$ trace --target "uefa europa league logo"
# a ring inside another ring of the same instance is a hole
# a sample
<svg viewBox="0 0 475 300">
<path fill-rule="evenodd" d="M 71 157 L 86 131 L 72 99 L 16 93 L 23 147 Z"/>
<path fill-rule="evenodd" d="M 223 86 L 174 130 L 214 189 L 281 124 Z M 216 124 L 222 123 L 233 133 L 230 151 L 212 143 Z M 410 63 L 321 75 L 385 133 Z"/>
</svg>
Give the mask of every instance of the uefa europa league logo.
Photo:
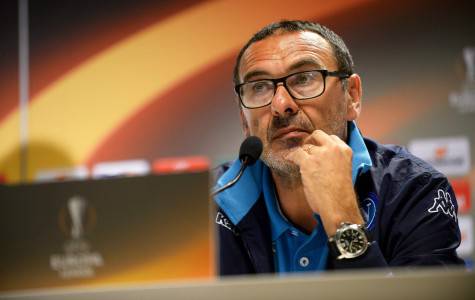
<svg viewBox="0 0 475 300">
<path fill-rule="evenodd" d="M 67 238 L 63 245 L 63 251 L 59 253 L 54 253 L 50 255 L 50 266 L 51 270 L 56 271 L 59 277 L 63 279 L 78 278 L 91 278 L 95 276 L 95 269 L 104 265 L 104 258 L 100 252 L 92 250 L 92 246 L 88 239 L 87 234 L 92 231 L 96 223 L 96 211 L 92 204 L 88 202 L 85 198 L 75 195 L 66 200 L 61 207 L 59 211 L 59 225 L 60 229 Z"/>
</svg>

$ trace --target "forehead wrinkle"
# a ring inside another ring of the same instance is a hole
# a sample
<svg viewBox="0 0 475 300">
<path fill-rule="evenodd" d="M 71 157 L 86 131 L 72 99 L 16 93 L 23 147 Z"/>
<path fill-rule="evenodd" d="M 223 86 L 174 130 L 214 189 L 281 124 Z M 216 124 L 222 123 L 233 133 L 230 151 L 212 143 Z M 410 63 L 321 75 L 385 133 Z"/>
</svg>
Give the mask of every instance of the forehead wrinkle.
<svg viewBox="0 0 475 300">
<path fill-rule="evenodd" d="M 322 37 L 316 33 L 310 32 L 293 32 L 275 35 L 254 43 L 245 52 L 242 57 L 240 65 L 240 69 L 247 69 L 244 75 L 244 80 L 259 75 L 274 75 L 278 76 L 303 66 L 306 64 L 299 61 L 305 61 L 309 63 L 308 65 L 314 64 L 318 68 L 336 67 L 336 59 L 334 58 L 333 51 L 329 43 Z M 265 68 L 265 64 L 272 64 L 272 71 L 277 69 L 279 74 L 273 74 Z"/>
<path fill-rule="evenodd" d="M 274 64 L 282 63 L 282 57 L 273 51 L 266 51 L 270 53 L 262 55 L 261 51 L 256 52 L 254 51 L 246 51 L 245 56 L 244 54 L 241 63 L 241 68 L 248 67 L 247 73 L 259 72 L 262 73 L 269 73 L 263 67 L 259 67 L 254 70 L 252 70 L 254 66 L 257 66 L 267 62 Z M 247 77 L 249 76 L 244 76 Z"/>
</svg>

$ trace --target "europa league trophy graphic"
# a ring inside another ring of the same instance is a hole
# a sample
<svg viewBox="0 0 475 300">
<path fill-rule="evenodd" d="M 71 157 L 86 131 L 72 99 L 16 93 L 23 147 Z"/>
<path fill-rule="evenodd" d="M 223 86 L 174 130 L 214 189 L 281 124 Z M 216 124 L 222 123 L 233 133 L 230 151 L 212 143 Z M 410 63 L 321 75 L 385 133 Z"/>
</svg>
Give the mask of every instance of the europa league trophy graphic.
<svg viewBox="0 0 475 300">
<path fill-rule="evenodd" d="M 82 237 L 84 230 L 83 221 L 85 216 L 87 204 L 85 200 L 80 197 L 76 196 L 69 199 L 67 207 L 71 218 L 71 235 L 73 239 L 78 239 Z"/>
<path fill-rule="evenodd" d="M 463 50 L 463 57 L 465 68 L 465 80 L 461 84 L 460 89 L 449 94 L 449 102 L 453 107 L 457 108 L 460 113 L 475 113 L 475 47 L 465 47 Z"/>
<path fill-rule="evenodd" d="M 466 69 L 466 80 L 470 82 L 475 82 L 475 48 L 473 47 L 467 47 L 463 49 L 463 55 L 465 63 Z"/>
</svg>

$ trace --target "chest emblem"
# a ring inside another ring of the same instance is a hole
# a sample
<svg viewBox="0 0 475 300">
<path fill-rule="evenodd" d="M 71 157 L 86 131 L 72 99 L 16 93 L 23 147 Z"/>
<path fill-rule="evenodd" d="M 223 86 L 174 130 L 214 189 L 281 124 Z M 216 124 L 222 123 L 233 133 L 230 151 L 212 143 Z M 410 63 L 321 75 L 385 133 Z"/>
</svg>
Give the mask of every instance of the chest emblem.
<svg viewBox="0 0 475 300">
<path fill-rule="evenodd" d="M 376 214 L 376 210 L 378 199 L 375 193 L 371 192 L 370 192 L 366 198 L 362 201 L 362 213 L 366 223 L 366 228 L 369 232 L 370 231 L 374 228 L 375 224 Z"/>
</svg>

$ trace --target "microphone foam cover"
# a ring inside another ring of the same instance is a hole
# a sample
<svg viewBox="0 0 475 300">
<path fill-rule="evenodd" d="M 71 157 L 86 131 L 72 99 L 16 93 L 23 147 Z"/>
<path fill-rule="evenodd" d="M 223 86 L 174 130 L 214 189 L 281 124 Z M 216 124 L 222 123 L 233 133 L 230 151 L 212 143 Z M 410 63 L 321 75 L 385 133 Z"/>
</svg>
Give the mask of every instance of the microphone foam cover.
<svg viewBox="0 0 475 300">
<path fill-rule="evenodd" d="M 240 147 L 239 155 L 239 159 L 243 162 L 245 158 L 247 158 L 247 162 L 246 160 L 247 165 L 253 165 L 259 158 L 262 153 L 263 149 L 263 145 L 261 139 L 255 136 L 248 136 L 242 143 Z"/>
</svg>

